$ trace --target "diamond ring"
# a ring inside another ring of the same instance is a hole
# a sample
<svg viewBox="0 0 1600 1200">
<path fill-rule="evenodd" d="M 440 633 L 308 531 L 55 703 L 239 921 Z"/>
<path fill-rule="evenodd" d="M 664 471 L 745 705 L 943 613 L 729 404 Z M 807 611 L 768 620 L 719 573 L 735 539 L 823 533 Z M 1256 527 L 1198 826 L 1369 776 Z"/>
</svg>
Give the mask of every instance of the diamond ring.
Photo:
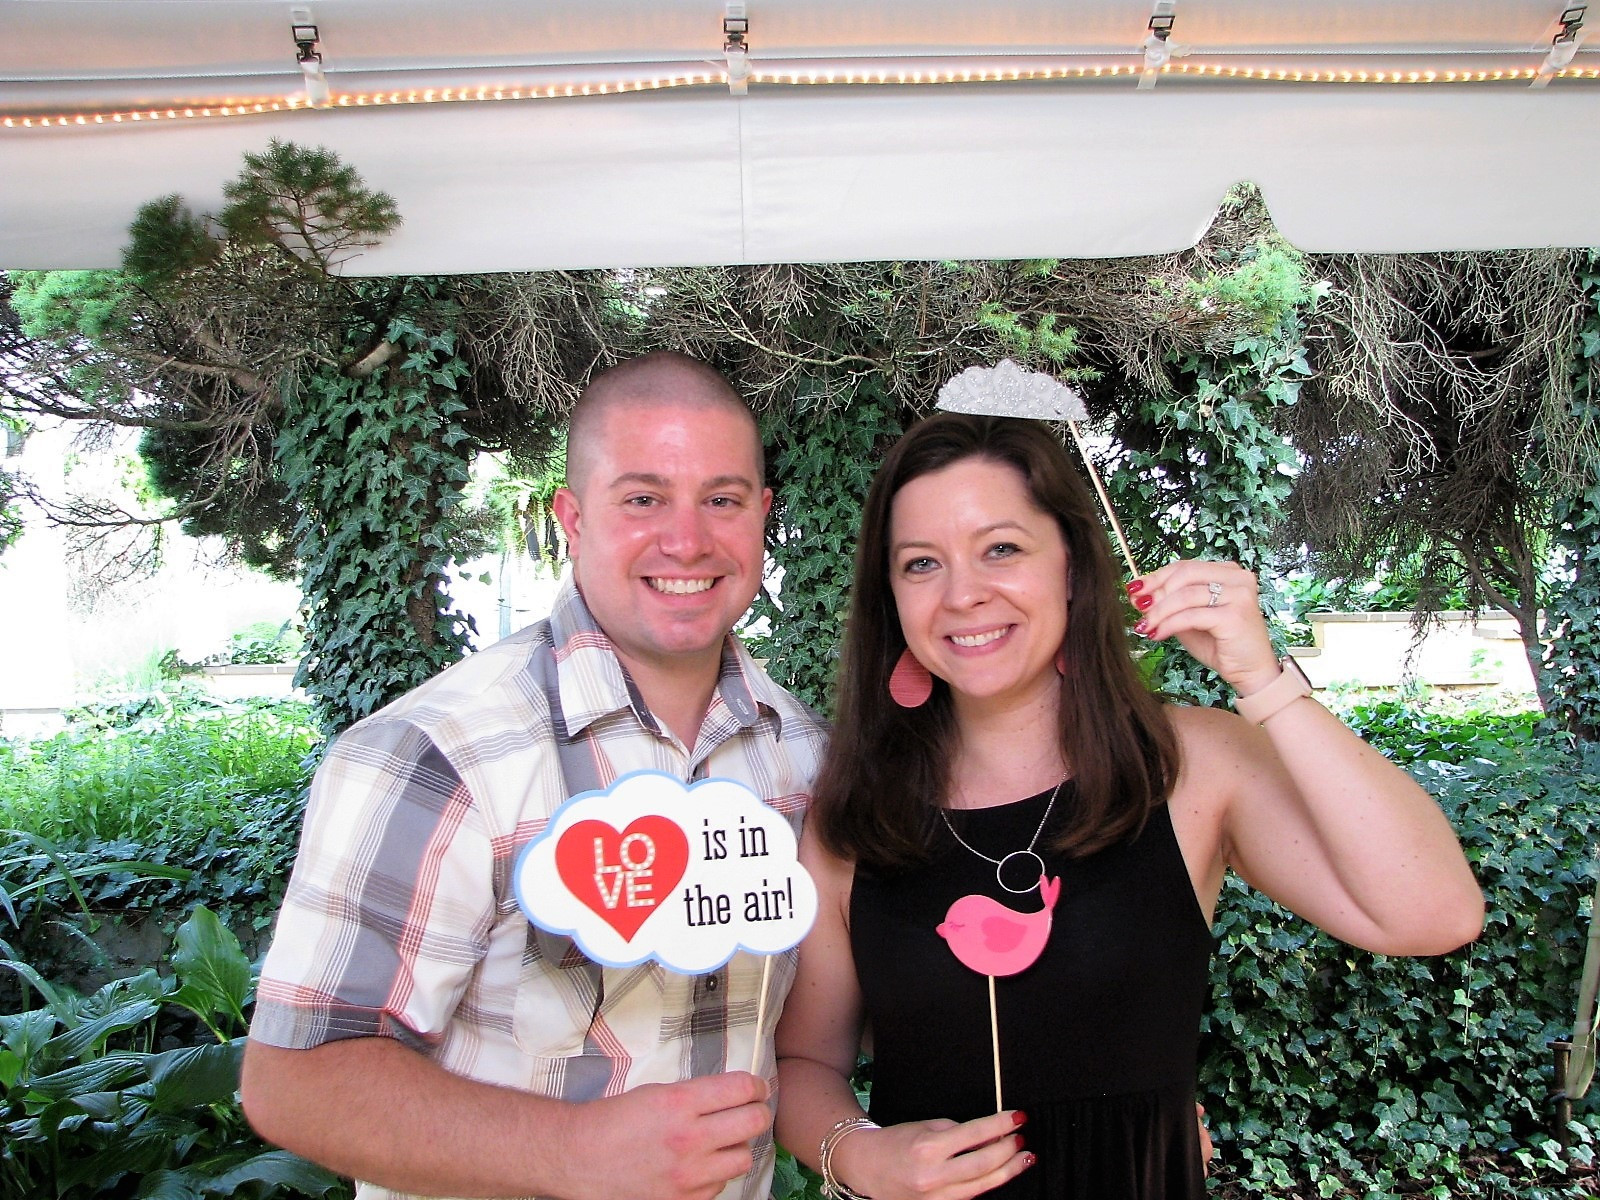
<svg viewBox="0 0 1600 1200">
<path fill-rule="evenodd" d="M 1209 596 L 1207 603 L 1207 607 L 1214 607 L 1219 604 L 1223 590 L 1223 586 L 1220 582 L 1212 581 L 1207 584 Z"/>
</svg>

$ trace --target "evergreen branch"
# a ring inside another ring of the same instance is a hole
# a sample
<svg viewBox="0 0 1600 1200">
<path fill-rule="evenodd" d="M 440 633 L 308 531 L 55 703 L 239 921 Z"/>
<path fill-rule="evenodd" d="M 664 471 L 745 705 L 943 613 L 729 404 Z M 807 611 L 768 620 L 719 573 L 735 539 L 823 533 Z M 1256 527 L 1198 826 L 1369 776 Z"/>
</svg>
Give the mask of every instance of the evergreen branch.
<svg viewBox="0 0 1600 1200">
<path fill-rule="evenodd" d="M 127 356 L 152 368 L 151 375 L 158 376 L 174 370 L 187 374 L 210 378 L 224 379 L 234 384 L 247 393 L 257 393 L 265 389 L 266 383 L 260 376 L 239 367 L 199 363 L 183 360 L 174 355 L 165 355 L 129 347 L 123 351 Z"/>
</svg>

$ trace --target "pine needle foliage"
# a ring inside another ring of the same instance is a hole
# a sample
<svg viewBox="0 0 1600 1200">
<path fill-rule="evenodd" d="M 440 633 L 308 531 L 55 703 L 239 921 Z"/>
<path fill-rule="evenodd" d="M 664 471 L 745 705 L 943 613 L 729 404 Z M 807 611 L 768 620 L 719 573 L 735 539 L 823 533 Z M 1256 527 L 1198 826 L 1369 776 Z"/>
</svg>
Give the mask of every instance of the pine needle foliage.
<svg viewBox="0 0 1600 1200">
<path fill-rule="evenodd" d="M 289 255 L 325 276 L 333 276 L 349 257 L 377 244 L 400 225 L 401 219 L 392 196 L 367 188 L 354 168 L 342 163 L 333 152 L 319 147 L 305 148 L 273 139 L 264 153 L 244 155 L 245 171 L 223 188 L 228 202 L 216 220 L 234 244 Z"/>
<path fill-rule="evenodd" d="M 222 250 L 206 219 L 190 212 L 180 196 L 173 194 L 142 205 L 129 229 L 129 244 L 124 254 L 123 271 L 136 286 L 155 291 L 166 290 L 187 272 L 202 269 L 214 263 Z"/>
</svg>

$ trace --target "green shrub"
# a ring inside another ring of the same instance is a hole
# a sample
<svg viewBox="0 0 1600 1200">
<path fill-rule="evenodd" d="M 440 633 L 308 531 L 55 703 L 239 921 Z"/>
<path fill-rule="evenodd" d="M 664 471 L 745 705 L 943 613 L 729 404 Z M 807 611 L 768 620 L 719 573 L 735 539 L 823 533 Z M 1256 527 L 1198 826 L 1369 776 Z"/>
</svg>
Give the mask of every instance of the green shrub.
<svg viewBox="0 0 1600 1200">
<path fill-rule="evenodd" d="M 285 702 L 206 706 L 165 693 L 79 711 L 66 731 L 42 741 L 18 744 L 0 741 L 0 823 L 62 844 L 94 841 L 175 842 L 187 850 L 216 830 L 237 836 L 252 819 L 255 799 L 303 789 L 307 782 L 307 759 L 320 739 L 304 705 Z"/>
<path fill-rule="evenodd" d="M 1393 699 L 1364 699 L 1338 707 L 1342 719 L 1394 762 L 1406 767 L 1421 762 L 1461 763 L 1478 758 L 1493 760 L 1509 755 L 1514 759 L 1538 738 L 1543 720 L 1539 711 L 1508 711 L 1468 704 L 1453 710 L 1443 700 L 1421 705 Z"/>
<path fill-rule="evenodd" d="M 24 916 L 37 918 L 47 893 L 67 896 L 79 915 L 92 927 L 95 919 L 84 890 L 102 877 L 120 876 L 187 881 L 194 872 L 150 862 L 99 858 L 84 863 L 82 856 L 66 851 L 33 834 L 14 830 L 0 830 L 0 958 L 18 958 L 19 953 L 7 939 L 8 935 L 20 941 L 30 932 L 36 932 L 37 921 L 25 922 Z M 83 938 L 83 931 L 73 924 L 65 926 Z"/>
<path fill-rule="evenodd" d="M 301 706 L 253 706 L 235 710 L 195 708 L 165 700 L 141 700 L 107 711 L 85 712 L 65 731 L 44 741 L 21 745 L 0 743 L 0 825 L 29 831 L 58 844 L 93 841 L 178 842 L 188 849 L 213 830 L 238 836 L 241 824 L 249 822 L 252 798 L 300 789 L 306 783 L 305 760 L 318 739 Z"/>
<path fill-rule="evenodd" d="M 1339 944 L 1229 877 L 1218 913 L 1213 1005 L 1205 1023 L 1201 1088 L 1220 1147 L 1220 1192 L 1228 1196 L 1317 1197 L 1571 1197 L 1593 1195 L 1593 1139 L 1600 1123 L 1589 1102 L 1579 1103 L 1566 1154 L 1549 1138 L 1555 1082 L 1549 1041 L 1569 1032 L 1593 885 L 1593 848 L 1600 816 L 1600 749 L 1576 754 L 1528 735 L 1533 719 L 1472 716 L 1457 721 L 1376 704 L 1355 715 L 1380 747 L 1402 759 L 1453 820 L 1488 899 L 1486 929 L 1477 942 L 1451 955 L 1428 959 L 1386 958 Z"/>
<path fill-rule="evenodd" d="M 204 902 L 232 929 L 248 937 L 268 927 L 281 901 L 296 847 L 309 776 L 309 759 L 318 739 L 306 706 L 282 703 L 225 706 L 198 703 L 180 693 L 141 698 L 80 713 L 69 731 L 30 745 L 0 742 L 0 938 L 41 970 L 79 985 L 109 978 L 119 969 L 104 922 L 116 927 L 155 923 L 154 934 L 167 934 L 194 904 Z M 10 998 L 15 983 L 0 976 L 0 1012 Z"/>
<path fill-rule="evenodd" d="M 1437 596 L 1424 597 L 1422 583 L 1425 573 L 1419 556 L 1413 555 L 1396 564 L 1390 564 L 1381 577 L 1366 580 L 1337 578 L 1329 580 L 1298 570 L 1274 577 L 1270 584 L 1290 630 L 1304 636 L 1303 644 L 1312 644 L 1307 616 L 1313 612 L 1409 612 L 1422 608 L 1432 611 L 1465 611 L 1474 605 L 1465 588 L 1456 586 Z"/>
</svg>

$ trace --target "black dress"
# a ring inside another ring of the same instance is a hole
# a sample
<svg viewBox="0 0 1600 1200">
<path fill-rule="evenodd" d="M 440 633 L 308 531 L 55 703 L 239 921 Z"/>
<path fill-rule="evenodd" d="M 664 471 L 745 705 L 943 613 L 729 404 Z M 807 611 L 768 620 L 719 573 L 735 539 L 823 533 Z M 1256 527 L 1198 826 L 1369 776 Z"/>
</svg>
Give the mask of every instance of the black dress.
<svg viewBox="0 0 1600 1200">
<path fill-rule="evenodd" d="M 1205 1194 L 1194 1105 L 1198 1031 L 1213 940 L 1198 904 L 1165 805 L 1154 809 L 1139 837 L 1076 860 L 1043 852 L 1049 875 L 1062 883 L 1046 947 L 1031 968 L 995 981 L 1004 1105 L 1027 1113 L 1022 1134 L 1038 1162 L 992 1196 L 1062 1200 L 1193 1200 Z M 964 966 L 936 931 L 952 901 L 971 892 L 986 895 L 1021 913 L 1043 907 L 1038 890 L 1015 896 L 997 887 L 995 866 L 956 843 L 941 827 L 935 858 L 929 865 L 888 877 L 857 870 L 851 898 L 851 940 L 874 1052 L 870 1116 L 881 1125 L 943 1117 L 963 1121 L 995 1112 L 987 978 Z M 963 838 L 994 859 L 1027 846 L 1050 798 L 1046 793 L 1010 805 L 949 814 Z M 1058 814 L 1074 800 L 1070 782 L 1057 801 Z"/>
</svg>

